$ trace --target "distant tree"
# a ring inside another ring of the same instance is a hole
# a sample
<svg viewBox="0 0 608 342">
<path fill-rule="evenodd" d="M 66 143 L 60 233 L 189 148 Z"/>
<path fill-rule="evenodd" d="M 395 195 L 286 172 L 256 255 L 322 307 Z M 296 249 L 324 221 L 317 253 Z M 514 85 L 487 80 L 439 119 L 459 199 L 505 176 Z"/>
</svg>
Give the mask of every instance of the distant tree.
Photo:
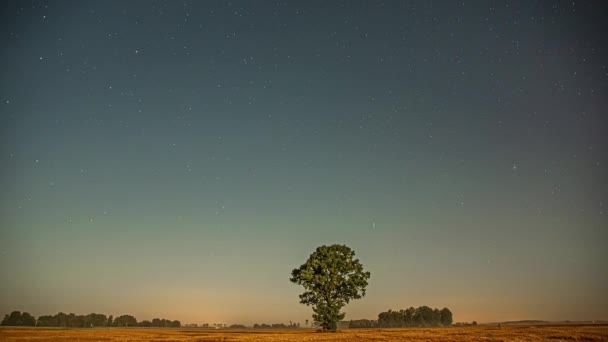
<svg viewBox="0 0 608 342">
<path fill-rule="evenodd" d="M 108 318 L 107 322 L 107 326 L 113 326 L 113 315 L 110 315 Z"/>
<path fill-rule="evenodd" d="M 435 321 L 433 309 L 427 306 L 422 306 L 417 309 L 421 318 L 422 323 L 421 326 L 433 326 Z"/>
<path fill-rule="evenodd" d="M 345 314 L 340 312 L 342 307 L 348 304 L 350 300 L 362 298 L 365 294 L 365 289 L 368 284 L 367 280 L 371 277 L 369 272 L 364 272 L 363 267 L 359 260 L 354 258 L 355 253 L 348 246 L 335 244 L 330 246 L 320 246 L 316 250 L 303 265 L 293 270 L 290 281 L 303 286 L 306 291 L 300 296 L 300 303 L 313 306 L 313 317 L 321 326 L 324 330 L 337 331 L 337 322 L 344 318 Z"/>
<path fill-rule="evenodd" d="M 4 318 L 0 324 L 3 326 L 16 326 L 20 325 L 21 313 L 20 311 L 14 311 L 9 314 L 6 314 Z"/>
<path fill-rule="evenodd" d="M 138 326 L 139 325 L 141 327 L 151 327 L 153 326 L 151 321 L 147 320 L 146 320 L 139 322 Z"/>
<path fill-rule="evenodd" d="M 305 322 L 306 327 L 308 327 L 309 321 L 310 320 L 306 319 Z"/>
<path fill-rule="evenodd" d="M 422 314 L 419 309 L 420 308 L 416 308 L 412 316 L 412 325 L 410 325 L 416 327 L 420 327 L 424 325 L 424 318 Z"/>
<path fill-rule="evenodd" d="M 377 326 L 377 322 L 372 320 L 365 319 L 361 319 L 359 320 L 351 320 L 349 324 L 349 328 L 372 328 Z"/>
<path fill-rule="evenodd" d="M 167 319 L 154 318 L 151 322 L 151 326 L 154 327 L 159 327 L 168 328 L 175 327 L 179 327 L 181 326 L 181 322 L 176 320 L 172 321 Z"/>
<path fill-rule="evenodd" d="M 26 312 L 23 312 L 21 316 L 21 320 L 22 326 L 35 326 L 36 324 L 36 318 Z"/>
<path fill-rule="evenodd" d="M 58 326 L 58 323 L 56 317 L 51 315 L 47 315 L 43 316 L 40 316 L 37 321 L 37 326 L 44 327 L 54 327 Z"/>
<path fill-rule="evenodd" d="M 113 324 L 113 326 L 118 327 L 133 327 L 137 326 L 137 322 L 136 318 L 130 315 L 123 315 L 114 319 Z"/>
<path fill-rule="evenodd" d="M 439 309 L 435 308 L 434 310 L 433 308 L 432 322 L 432 326 L 437 326 L 441 325 L 441 314 Z"/>
<path fill-rule="evenodd" d="M 452 313 L 446 308 L 441 310 L 437 309 L 433 309 L 427 306 L 420 306 L 422 307 L 415 308 L 411 307 L 405 310 L 395 311 L 389 310 L 386 312 L 382 312 L 378 315 L 378 319 L 377 323 L 378 327 L 407 327 L 416 326 L 423 327 L 445 325 L 451 325 L 452 321 Z"/>
<path fill-rule="evenodd" d="M 411 307 L 403 311 L 404 320 L 405 326 L 410 327 L 414 326 L 414 316 L 416 312 L 416 309 L 413 307 Z"/>
<path fill-rule="evenodd" d="M 21 313 L 20 311 L 14 311 L 9 314 L 6 314 L 0 325 L 5 326 L 16 326 L 20 325 Z"/>
<path fill-rule="evenodd" d="M 453 316 L 451 311 L 447 308 L 443 308 L 440 312 L 440 317 L 441 325 L 446 326 L 448 326 L 452 324 Z"/>
<path fill-rule="evenodd" d="M 84 326 L 87 327 L 100 327 L 105 326 L 107 321 L 107 317 L 106 316 L 102 314 L 91 313 L 85 316 L 84 317 Z"/>
<path fill-rule="evenodd" d="M 295 329 L 299 328 L 299 323 L 294 322 L 290 321 L 289 320 L 289 325 L 287 327 L 291 329 Z"/>
<path fill-rule="evenodd" d="M 234 324 L 228 327 L 231 329 L 246 329 L 248 328 L 244 325 L 240 324 Z"/>
<path fill-rule="evenodd" d="M 55 314 L 55 319 L 58 327 L 68 327 L 68 315 L 62 312 L 59 312 L 56 316 Z"/>
<path fill-rule="evenodd" d="M 84 321 L 83 316 L 79 316 L 73 313 L 69 313 L 67 316 L 67 326 L 70 327 L 84 327 Z"/>
<path fill-rule="evenodd" d="M 10 314 L 6 314 L 0 325 L 5 326 L 36 326 L 36 319 L 28 313 L 26 312 L 21 313 L 20 311 L 14 311 Z"/>
</svg>

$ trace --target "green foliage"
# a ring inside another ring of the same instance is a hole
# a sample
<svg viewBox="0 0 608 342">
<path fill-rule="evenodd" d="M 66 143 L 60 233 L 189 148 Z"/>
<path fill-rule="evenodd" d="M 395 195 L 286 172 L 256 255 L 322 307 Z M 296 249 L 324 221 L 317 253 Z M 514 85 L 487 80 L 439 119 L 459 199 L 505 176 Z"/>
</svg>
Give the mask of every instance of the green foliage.
<svg viewBox="0 0 608 342">
<path fill-rule="evenodd" d="M 118 327 L 132 327 L 137 326 L 137 322 L 136 318 L 130 315 L 121 315 L 123 316 L 116 317 L 113 322 L 113 326 Z"/>
<path fill-rule="evenodd" d="M 87 315 L 76 315 L 72 313 L 68 314 L 61 312 L 55 315 L 44 315 L 39 317 L 37 321 L 37 326 L 44 327 L 80 327 L 78 328 L 87 327 L 100 327 L 107 326 L 108 322 L 108 318 L 104 314 L 91 313 Z"/>
<path fill-rule="evenodd" d="M 447 308 L 443 308 L 440 312 L 440 316 L 441 324 L 444 326 L 448 326 L 452 324 L 453 320 L 453 316 L 451 311 Z"/>
<path fill-rule="evenodd" d="M 358 259 L 354 259 L 355 252 L 346 246 L 334 244 L 330 246 L 319 246 L 304 264 L 292 271 L 290 281 L 304 287 L 305 292 L 300 295 L 300 303 L 313 306 L 313 319 L 325 330 L 335 331 L 337 327 L 337 322 L 344 318 L 345 314 L 340 312 L 341 308 L 347 304 L 353 299 L 359 299 L 365 296 L 365 288 L 368 284 L 367 280 L 370 278 L 370 273 L 363 270 L 363 266 Z"/>
<path fill-rule="evenodd" d="M 173 327 L 181 327 L 181 322 L 177 320 L 172 321 L 167 319 L 163 319 L 155 318 L 150 322 L 151 321 L 144 321 L 139 323 L 139 326 L 146 327 L 162 327 L 166 328 Z"/>
<path fill-rule="evenodd" d="M 361 320 L 351 320 L 349 323 L 349 328 L 353 329 L 358 328 L 372 328 L 377 327 L 377 321 L 373 320 L 363 319 L 359 319 Z"/>
<path fill-rule="evenodd" d="M 268 324 L 264 323 L 260 324 L 256 323 L 253 326 L 254 329 L 295 329 L 300 328 L 299 323 L 295 323 L 290 321 L 290 324 L 288 325 L 282 323 L 272 324 Z"/>
<path fill-rule="evenodd" d="M 36 319 L 28 313 L 26 312 L 21 313 L 20 311 L 14 311 L 10 314 L 6 314 L 0 325 L 5 326 L 36 326 Z"/>
<path fill-rule="evenodd" d="M 156 318 L 152 321 L 144 321 L 138 324 L 137 319 L 130 315 L 124 315 L 114 319 L 112 315 L 108 317 L 102 314 L 92 313 L 85 315 L 76 315 L 73 313 L 67 314 L 60 312 L 55 315 L 46 315 L 40 316 L 37 320 L 27 312 L 22 313 L 15 311 L 9 315 L 5 315 L 1 325 L 18 326 L 62 327 L 79 328 L 102 327 L 106 326 L 127 327 L 133 327 L 137 326 L 148 327 L 181 328 L 181 322 L 177 320 L 160 319 Z"/>
<path fill-rule="evenodd" d="M 422 307 L 415 308 L 411 307 L 405 310 L 395 311 L 390 310 L 380 313 L 378 317 L 378 327 L 418 327 L 441 326 L 439 325 L 448 326 L 452 324 L 452 313 L 447 307 L 441 310 L 437 309 L 433 309 L 427 306 L 420 306 Z"/>
<path fill-rule="evenodd" d="M 37 326 L 42 327 L 51 327 L 58 326 L 58 325 L 56 321 L 55 316 L 49 315 L 42 315 L 44 316 L 40 316 L 37 321 Z"/>
<path fill-rule="evenodd" d="M 144 320 L 144 321 L 139 322 L 139 326 L 142 327 L 152 327 L 152 322 L 148 320 Z"/>
<path fill-rule="evenodd" d="M 84 327 L 102 327 L 106 325 L 107 323 L 107 317 L 103 314 L 102 314 L 91 313 L 85 316 L 84 317 Z"/>
</svg>

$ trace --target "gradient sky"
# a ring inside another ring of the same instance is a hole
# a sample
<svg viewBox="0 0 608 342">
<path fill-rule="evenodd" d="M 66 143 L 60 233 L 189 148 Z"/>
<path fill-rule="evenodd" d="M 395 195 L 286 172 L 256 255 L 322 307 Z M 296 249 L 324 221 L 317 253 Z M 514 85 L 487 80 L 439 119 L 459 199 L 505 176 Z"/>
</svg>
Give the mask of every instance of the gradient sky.
<svg viewBox="0 0 608 342">
<path fill-rule="evenodd" d="M 394 2 L 322 1 L 200 1 L 15 1 L 1 4 L 0 155 L 0 314 L 21 309 L 37 316 L 59 312 L 133 314 L 140 320 L 161 317 L 199 323 L 275 323 L 310 319 L 311 309 L 297 302 L 302 288 L 289 282 L 290 272 L 321 244 L 343 243 L 353 248 L 371 276 L 367 296 L 345 307 L 346 319 L 375 318 L 379 312 L 413 306 L 450 307 L 456 321 L 608 319 L 608 118 L 608 45 L 605 1 L 435 1 Z"/>
</svg>

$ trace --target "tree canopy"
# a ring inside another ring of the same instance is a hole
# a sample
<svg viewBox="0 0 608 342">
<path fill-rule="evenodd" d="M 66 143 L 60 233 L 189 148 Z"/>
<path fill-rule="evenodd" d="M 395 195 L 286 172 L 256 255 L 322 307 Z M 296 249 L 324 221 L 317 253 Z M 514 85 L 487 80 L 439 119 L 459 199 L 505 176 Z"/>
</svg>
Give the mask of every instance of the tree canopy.
<svg viewBox="0 0 608 342">
<path fill-rule="evenodd" d="M 330 246 L 320 246 L 310 256 L 306 262 L 292 271 L 290 281 L 304 287 L 305 292 L 300 295 L 300 303 L 313 306 L 313 319 L 325 330 L 336 331 L 338 322 L 346 315 L 339 310 L 353 299 L 359 299 L 365 296 L 367 283 L 371 273 L 363 271 L 363 266 L 358 259 L 354 259 L 355 252 L 345 245 L 334 244 Z"/>
<path fill-rule="evenodd" d="M 438 309 L 433 309 L 427 306 L 421 306 L 417 308 L 410 307 L 410 308 L 404 310 L 394 311 L 390 310 L 379 314 L 377 323 L 378 327 L 417 327 L 440 326 L 440 325 L 447 326 L 452 325 L 452 313 L 448 308 Z"/>
<path fill-rule="evenodd" d="M 11 326 L 29 326 L 52 327 L 86 328 L 95 327 L 159 327 L 170 328 L 181 327 L 181 322 L 177 320 L 172 320 L 155 318 L 151 321 L 147 320 L 140 322 L 133 316 L 129 315 L 124 315 L 114 318 L 111 314 L 108 318 L 103 314 L 91 313 L 87 315 L 77 315 L 73 313 L 68 314 L 60 312 L 55 315 L 43 315 L 36 318 L 25 312 L 14 311 L 10 315 L 6 314 L 0 325 Z"/>
<path fill-rule="evenodd" d="M 20 311 L 13 311 L 10 315 L 6 314 L 0 325 L 5 326 L 36 326 L 36 319 L 28 313 L 26 312 L 21 313 Z"/>
</svg>

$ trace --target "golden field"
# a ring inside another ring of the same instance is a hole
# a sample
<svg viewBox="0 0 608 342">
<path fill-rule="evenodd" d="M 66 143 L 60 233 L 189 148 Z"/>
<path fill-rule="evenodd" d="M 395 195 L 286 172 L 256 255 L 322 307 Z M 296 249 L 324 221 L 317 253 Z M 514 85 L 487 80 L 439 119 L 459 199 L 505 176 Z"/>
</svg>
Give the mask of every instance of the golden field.
<svg viewBox="0 0 608 342">
<path fill-rule="evenodd" d="M 374 329 L 351 329 L 341 330 L 335 333 L 320 333 L 311 329 L 291 330 L 214 330 L 191 328 L 172 329 L 160 328 L 126 328 L 72 329 L 50 328 L 14 328 L 8 327 L 0 329 L 0 341 L 109 341 L 173 341 L 177 342 L 188 341 L 333 341 L 555 341 L 608 341 L 608 325 L 518 325 L 499 328 L 494 326 L 428 328 Z"/>
</svg>

